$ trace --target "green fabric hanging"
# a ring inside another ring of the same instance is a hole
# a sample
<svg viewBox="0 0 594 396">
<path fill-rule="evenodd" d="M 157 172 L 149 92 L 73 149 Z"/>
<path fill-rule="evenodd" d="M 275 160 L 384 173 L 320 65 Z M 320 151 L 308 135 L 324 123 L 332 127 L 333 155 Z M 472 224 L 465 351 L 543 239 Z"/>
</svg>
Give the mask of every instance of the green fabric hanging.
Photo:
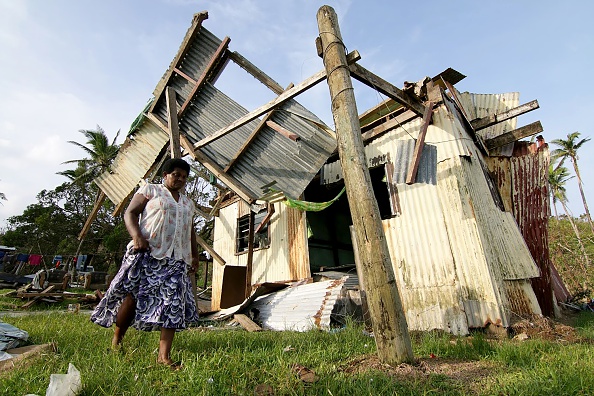
<svg viewBox="0 0 594 396">
<path fill-rule="evenodd" d="M 337 196 L 331 200 L 326 202 L 313 202 L 296 200 L 286 197 L 286 200 L 282 202 L 289 207 L 298 209 L 304 211 L 311 211 L 315 212 L 323 210 L 329 207 L 333 203 L 338 200 L 341 196 L 346 190 L 346 187 L 342 187 L 344 188 L 339 192 Z"/>
</svg>

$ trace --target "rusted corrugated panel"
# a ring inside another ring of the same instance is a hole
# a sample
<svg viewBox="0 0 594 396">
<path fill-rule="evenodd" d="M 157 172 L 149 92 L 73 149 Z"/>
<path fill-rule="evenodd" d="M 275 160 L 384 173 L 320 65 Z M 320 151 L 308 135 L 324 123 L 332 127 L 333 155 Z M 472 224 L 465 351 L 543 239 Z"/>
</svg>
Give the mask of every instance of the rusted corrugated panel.
<svg viewBox="0 0 594 396">
<path fill-rule="evenodd" d="M 502 157 L 499 156 L 495 157 L 486 157 L 485 161 L 490 173 L 493 177 L 504 205 L 506 211 L 512 213 L 513 213 L 512 180 L 510 169 L 510 161 L 509 157 Z"/>
<path fill-rule="evenodd" d="M 535 144 L 531 144 L 527 142 L 516 142 L 516 148 L 511 159 L 511 170 L 514 194 L 513 199 L 513 212 L 529 249 L 540 270 L 540 277 L 531 281 L 543 313 L 548 316 L 554 315 L 553 289 L 551 276 L 548 240 L 548 220 L 550 216 L 550 205 L 548 185 L 548 172 L 550 159 L 548 146 L 544 145 L 537 149 Z"/>
<path fill-rule="evenodd" d="M 339 297 L 344 285 L 344 279 L 318 282 L 288 288 L 276 293 L 261 297 L 252 303 L 250 309 L 258 311 L 257 320 L 261 321 L 263 328 L 280 331 L 286 330 L 297 331 L 306 331 L 314 329 L 328 330 L 330 328 L 331 314 L 335 304 Z"/>
<path fill-rule="evenodd" d="M 137 185 L 146 175 L 164 146 L 169 141 L 169 136 L 151 122 L 146 120 L 133 135 L 126 138 L 115 159 L 111 167 L 111 171 L 105 172 L 95 179 L 95 182 L 115 205 L 120 204 L 134 189 Z"/>
<path fill-rule="evenodd" d="M 498 94 L 476 94 L 466 92 L 459 93 L 462 104 L 471 121 L 474 119 L 485 117 L 494 114 L 498 114 L 515 107 L 519 106 L 519 93 L 517 92 Z M 510 119 L 479 131 L 478 134 L 484 139 L 492 138 L 516 129 L 517 117 Z M 513 144 L 509 144 L 500 148 L 491 150 L 490 155 L 495 155 L 510 156 L 513 148 Z"/>
<path fill-rule="evenodd" d="M 518 318 L 524 318 L 534 314 L 541 314 L 540 307 L 532 288 L 530 281 L 526 280 L 518 280 L 514 281 L 504 281 L 503 284 L 507 301 L 505 305 L 509 312 L 509 313 L 514 315 Z"/>
<path fill-rule="evenodd" d="M 269 226 L 271 238 L 269 248 L 255 249 L 253 253 L 252 276 L 252 284 L 258 284 L 266 282 L 293 281 L 310 277 L 307 249 L 299 249 L 300 256 L 300 263 L 295 264 L 291 257 L 291 253 L 296 254 L 290 246 L 291 241 L 290 236 L 297 236 L 298 231 L 294 231 L 295 221 L 290 221 L 292 210 L 281 203 L 274 203 L 275 212 L 270 219 Z M 235 243 L 237 224 L 237 218 L 241 216 L 240 207 L 246 203 L 237 202 L 220 210 L 219 215 L 215 220 L 213 243 L 214 250 L 230 265 L 247 266 L 247 253 L 235 254 Z M 223 278 L 223 266 L 214 265 L 212 287 L 212 309 L 219 309 Z M 304 229 L 302 229 L 302 239 L 306 238 Z M 300 244 L 306 244 L 303 240 Z"/>
</svg>

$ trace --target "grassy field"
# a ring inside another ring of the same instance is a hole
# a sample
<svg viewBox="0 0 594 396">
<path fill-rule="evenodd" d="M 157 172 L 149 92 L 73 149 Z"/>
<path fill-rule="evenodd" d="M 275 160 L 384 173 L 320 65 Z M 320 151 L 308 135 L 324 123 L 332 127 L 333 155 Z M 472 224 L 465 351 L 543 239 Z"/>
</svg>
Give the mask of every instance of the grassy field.
<svg viewBox="0 0 594 396">
<path fill-rule="evenodd" d="M 84 395 L 395 395 L 594 395 L 594 313 L 583 313 L 575 318 L 573 327 L 559 325 L 560 332 L 548 329 L 546 337 L 536 331 L 529 339 L 522 341 L 511 339 L 495 340 L 479 332 L 465 338 L 434 332 L 413 334 L 413 346 L 418 362 L 413 365 L 403 364 L 398 367 L 386 367 L 377 360 L 374 340 L 365 333 L 360 325 L 354 323 L 332 332 L 269 332 L 249 333 L 242 329 L 223 326 L 191 329 L 177 334 L 174 344 L 173 359 L 183 362 L 183 368 L 177 372 L 155 364 L 158 333 L 143 333 L 131 329 L 121 351 L 111 351 L 109 345 L 113 329 L 105 329 L 91 323 L 86 313 L 55 312 L 17 317 L 3 317 L 2 320 L 29 332 L 31 344 L 56 343 L 56 350 L 28 360 L 8 372 L 0 373 L 0 395 L 45 394 L 51 373 L 66 373 L 70 362 L 81 371 Z M 304 381 L 296 367 L 305 367 L 315 373 L 315 382 Z"/>
</svg>

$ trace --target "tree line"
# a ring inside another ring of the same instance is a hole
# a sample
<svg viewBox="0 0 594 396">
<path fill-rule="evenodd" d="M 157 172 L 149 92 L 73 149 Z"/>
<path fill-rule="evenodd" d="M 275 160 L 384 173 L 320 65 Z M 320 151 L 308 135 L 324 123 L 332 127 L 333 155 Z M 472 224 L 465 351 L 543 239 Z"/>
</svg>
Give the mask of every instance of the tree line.
<svg viewBox="0 0 594 396">
<path fill-rule="evenodd" d="M 70 169 L 57 173 L 68 179 L 52 190 L 42 190 L 36 195 L 37 202 L 30 205 L 19 215 L 8 217 L 5 230 L 0 231 L 0 244 L 17 247 L 22 252 L 43 255 L 46 264 L 50 263 L 54 255 L 72 256 L 78 254 L 94 254 L 93 263 L 95 269 L 104 271 L 117 269 L 129 240 L 122 215 L 112 216 L 116 206 L 110 201 L 104 200 L 85 238 L 79 242 L 78 236 L 100 195 L 101 191 L 93 181 L 96 177 L 110 168 L 119 150 L 119 146 L 116 142 L 120 132 L 116 133 L 114 138 L 110 140 L 102 128 L 98 126 L 93 130 L 79 130 L 85 139 L 84 143 L 68 141 L 83 150 L 85 154 L 83 158 L 66 161 L 62 164 L 75 165 Z M 214 189 L 204 180 L 192 175 L 187 182 L 187 193 L 198 203 L 204 203 L 214 198 Z M 196 225 L 204 238 L 209 239 L 208 233 L 212 228 L 212 224 L 199 217 Z M 191 166 L 204 172 L 200 164 L 192 162 Z M 0 200 L 7 198 L 0 193 Z"/>
</svg>

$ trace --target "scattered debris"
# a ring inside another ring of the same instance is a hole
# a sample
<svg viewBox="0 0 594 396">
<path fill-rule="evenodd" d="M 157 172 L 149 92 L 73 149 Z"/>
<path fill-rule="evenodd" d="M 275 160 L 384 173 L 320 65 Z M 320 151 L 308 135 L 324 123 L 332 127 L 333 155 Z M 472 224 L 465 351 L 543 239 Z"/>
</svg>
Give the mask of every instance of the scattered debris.
<svg viewBox="0 0 594 396">
<path fill-rule="evenodd" d="M 79 370 L 70 362 L 67 374 L 50 374 L 50 383 L 46 392 L 46 396 L 75 396 L 79 394 L 82 389 L 82 382 Z"/>
<path fill-rule="evenodd" d="M 265 384 L 260 384 L 256 386 L 254 390 L 254 394 L 257 396 L 274 396 L 274 392 L 273 388 L 269 385 Z"/>
<path fill-rule="evenodd" d="M 318 381 L 320 377 L 316 375 L 315 372 L 300 364 L 296 363 L 290 368 L 299 376 L 299 377 L 303 382 L 308 383 L 314 383 Z"/>
<path fill-rule="evenodd" d="M 16 367 L 22 362 L 27 359 L 31 357 L 40 355 L 47 351 L 55 351 L 56 347 L 54 343 L 49 343 L 45 344 L 35 345 L 30 345 L 6 350 L 5 354 L 12 356 L 8 359 L 0 361 L 0 372 L 6 371 Z"/>
<path fill-rule="evenodd" d="M 537 338 L 545 340 L 569 343 L 577 342 L 581 340 L 581 338 L 573 327 L 556 322 L 549 318 L 542 316 L 533 316 L 533 317 L 521 320 L 513 324 L 510 328 L 512 334 L 517 334 L 513 338 L 519 337 L 519 339 L 532 338 Z"/>
<path fill-rule="evenodd" d="M 252 321 L 250 318 L 243 314 L 235 314 L 234 316 L 234 320 L 235 320 L 245 329 L 249 332 L 262 331 L 262 328 Z"/>
</svg>

